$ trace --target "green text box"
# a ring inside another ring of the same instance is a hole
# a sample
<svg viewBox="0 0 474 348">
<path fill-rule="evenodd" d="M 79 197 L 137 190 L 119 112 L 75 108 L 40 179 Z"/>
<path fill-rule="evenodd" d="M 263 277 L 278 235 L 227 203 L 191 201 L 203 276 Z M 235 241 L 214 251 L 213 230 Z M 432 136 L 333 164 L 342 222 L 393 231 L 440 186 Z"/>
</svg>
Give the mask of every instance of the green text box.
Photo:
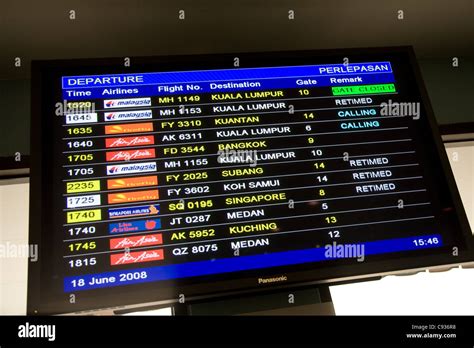
<svg viewBox="0 0 474 348">
<path fill-rule="evenodd" d="M 395 92 L 396 90 L 394 84 L 375 84 L 373 85 L 366 85 L 348 86 L 332 87 L 332 91 L 333 95 L 337 96 L 342 95 L 346 95 L 369 94 L 375 94 L 382 93 Z"/>
</svg>

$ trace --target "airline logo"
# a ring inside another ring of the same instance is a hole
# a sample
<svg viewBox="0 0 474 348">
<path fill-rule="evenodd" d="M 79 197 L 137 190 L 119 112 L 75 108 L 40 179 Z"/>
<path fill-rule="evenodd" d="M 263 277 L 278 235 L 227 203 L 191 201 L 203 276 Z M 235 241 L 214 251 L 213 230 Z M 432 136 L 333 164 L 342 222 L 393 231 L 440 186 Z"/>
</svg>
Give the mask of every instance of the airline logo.
<svg viewBox="0 0 474 348">
<path fill-rule="evenodd" d="M 124 233 L 137 232 L 153 230 L 160 229 L 161 227 L 161 219 L 147 219 L 145 220 L 128 221 L 122 222 L 109 224 L 109 233 L 113 234 L 120 233 Z"/>
<path fill-rule="evenodd" d="M 128 137 L 106 138 L 105 140 L 105 144 L 106 148 L 124 147 L 135 146 L 141 146 L 152 145 L 155 143 L 154 140 L 154 136 L 136 136 L 134 137 Z"/>
<path fill-rule="evenodd" d="M 153 200 L 159 200 L 159 195 L 158 190 L 145 190 L 147 191 L 126 192 L 120 193 L 108 194 L 108 203 L 111 204 L 127 203 L 134 202 Z"/>
<path fill-rule="evenodd" d="M 129 133 L 148 132 L 153 131 L 153 123 L 149 122 L 150 123 L 137 123 L 123 124 L 111 125 L 105 126 L 105 134 L 116 134 Z"/>
<path fill-rule="evenodd" d="M 164 260 L 164 253 L 163 249 L 152 249 L 154 250 L 139 251 L 126 253 L 122 253 L 110 255 L 110 261 L 111 265 L 119 265 L 135 263 L 139 263 L 153 261 Z"/>
<path fill-rule="evenodd" d="M 138 206 L 122 208 L 112 208 L 108 210 L 109 217 L 110 219 L 128 217 L 140 216 L 155 215 L 159 214 L 159 204 L 154 204 L 156 205 Z"/>
<path fill-rule="evenodd" d="M 143 177 L 137 177 L 117 179 L 107 179 L 107 187 L 110 191 L 110 189 L 115 189 L 132 188 L 148 186 L 158 186 L 158 180 L 157 176 L 145 176 Z"/>
<path fill-rule="evenodd" d="M 138 110 L 140 111 L 136 111 L 114 112 L 105 112 L 104 115 L 104 119 L 106 122 L 113 121 L 131 120 L 140 119 L 151 119 L 152 117 L 152 111 L 150 110 Z"/>
<path fill-rule="evenodd" d="M 106 161 L 124 161 L 144 159 L 151 158 L 155 158 L 155 149 L 136 149 L 138 150 L 119 151 L 107 152 L 106 155 Z"/>
<path fill-rule="evenodd" d="M 111 250 L 128 248 L 132 248 L 148 246 L 159 245 L 163 243 L 162 234 L 153 234 L 149 235 L 146 235 L 129 237 L 113 238 L 109 241 Z"/>
<path fill-rule="evenodd" d="M 132 98 L 122 99 L 104 100 L 104 108 L 119 108 L 134 107 L 147 106 L 151 106 L 151 98 L 147 97 L 149 98 Z"/>
<path fill-rule="evenodd" d="M 157 166 L 156 162 L 144 162 L 146 163 L 132 164 L 110 165 L 106 166 L 107 175 L 119 175 L 135 173 L 146 172 L 153 172 L 157 170 Z"/>
</svg>

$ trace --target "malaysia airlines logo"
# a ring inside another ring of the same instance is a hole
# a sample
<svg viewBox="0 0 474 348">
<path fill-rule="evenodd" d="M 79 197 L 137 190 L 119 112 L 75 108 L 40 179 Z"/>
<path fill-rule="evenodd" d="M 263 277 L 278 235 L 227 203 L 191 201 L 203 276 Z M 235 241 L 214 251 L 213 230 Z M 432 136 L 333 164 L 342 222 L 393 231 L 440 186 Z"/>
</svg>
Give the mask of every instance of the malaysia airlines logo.
<svg viewBox="0 0 474 348">
<path fill-rule="evenodd" d="M 144 163 L 134 164 L 112 165 L 108 165 L 106 169 L 107 175 L 116 175 L 136 173 L 145 172 L 153 172 L 157 170 L 157 166 L 156 162 L 146 162 Z"/>
<path fill-rule="evenodd" d="M 134 119 L 151 119 L 152 117 L 152 111 L 150 110 L 139 110 L 141 111 L 137 111 L 115 112 L 105 112 L 104 115 L 104 119 L 106 122 L 111 121 L 136 120 Z"/>
<path fill-rule="evenodd" d="M 151 106 L 151 98 L 147 97 L 149 98 L 132 98 L 122 99 L 104 100 L 104 108 L 119 108 L 134 107 L 147 106 Z"/>
</svg>

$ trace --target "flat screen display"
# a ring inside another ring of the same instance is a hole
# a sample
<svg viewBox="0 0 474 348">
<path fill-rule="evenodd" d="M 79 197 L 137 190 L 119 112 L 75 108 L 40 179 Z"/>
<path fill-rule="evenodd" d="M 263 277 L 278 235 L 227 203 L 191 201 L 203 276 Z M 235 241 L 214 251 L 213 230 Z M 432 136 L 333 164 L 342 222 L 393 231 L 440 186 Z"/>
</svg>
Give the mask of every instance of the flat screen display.
<svg viewBox="0 0 474 348">
<path fill-rule="evenodd" d="M 472 261 L 472 238 L 412 51 L 408 48 L 377 49 L 240 54 L 35 62 L 33 66 L 32 117 L 31 242 L 39 244 L 39 261 L 30 265 L 28 313 L 35 314 L 57 314 L 99 309 L 220 294 L 227 291 L 261 289 L 306 282 L 334 282 L 443 265 L 453 265 Z"/>
</svg>

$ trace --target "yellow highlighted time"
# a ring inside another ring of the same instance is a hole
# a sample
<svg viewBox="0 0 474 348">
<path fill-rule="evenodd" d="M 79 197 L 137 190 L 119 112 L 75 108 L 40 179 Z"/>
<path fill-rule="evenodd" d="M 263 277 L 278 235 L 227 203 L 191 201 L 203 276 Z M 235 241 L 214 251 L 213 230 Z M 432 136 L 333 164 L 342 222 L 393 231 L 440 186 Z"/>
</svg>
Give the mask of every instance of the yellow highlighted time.
<svg viewBox="0 0 474 348">
<path fill-rule="evenodd" d="M 101 220 L 101 209 L 96 209 L 92 210 L 72 211 L 67 213 L 67 223 L 71 223 L 84 222 Z"/>
<path fill-rule="evenodd" d="M 93 180 L 89 181 L 83 181 L 73 182 L 67 183 L 67 193 L 75 193 L 84 192 L 99 191 L 100 189 L 100 180 Z"/>
</svg>

